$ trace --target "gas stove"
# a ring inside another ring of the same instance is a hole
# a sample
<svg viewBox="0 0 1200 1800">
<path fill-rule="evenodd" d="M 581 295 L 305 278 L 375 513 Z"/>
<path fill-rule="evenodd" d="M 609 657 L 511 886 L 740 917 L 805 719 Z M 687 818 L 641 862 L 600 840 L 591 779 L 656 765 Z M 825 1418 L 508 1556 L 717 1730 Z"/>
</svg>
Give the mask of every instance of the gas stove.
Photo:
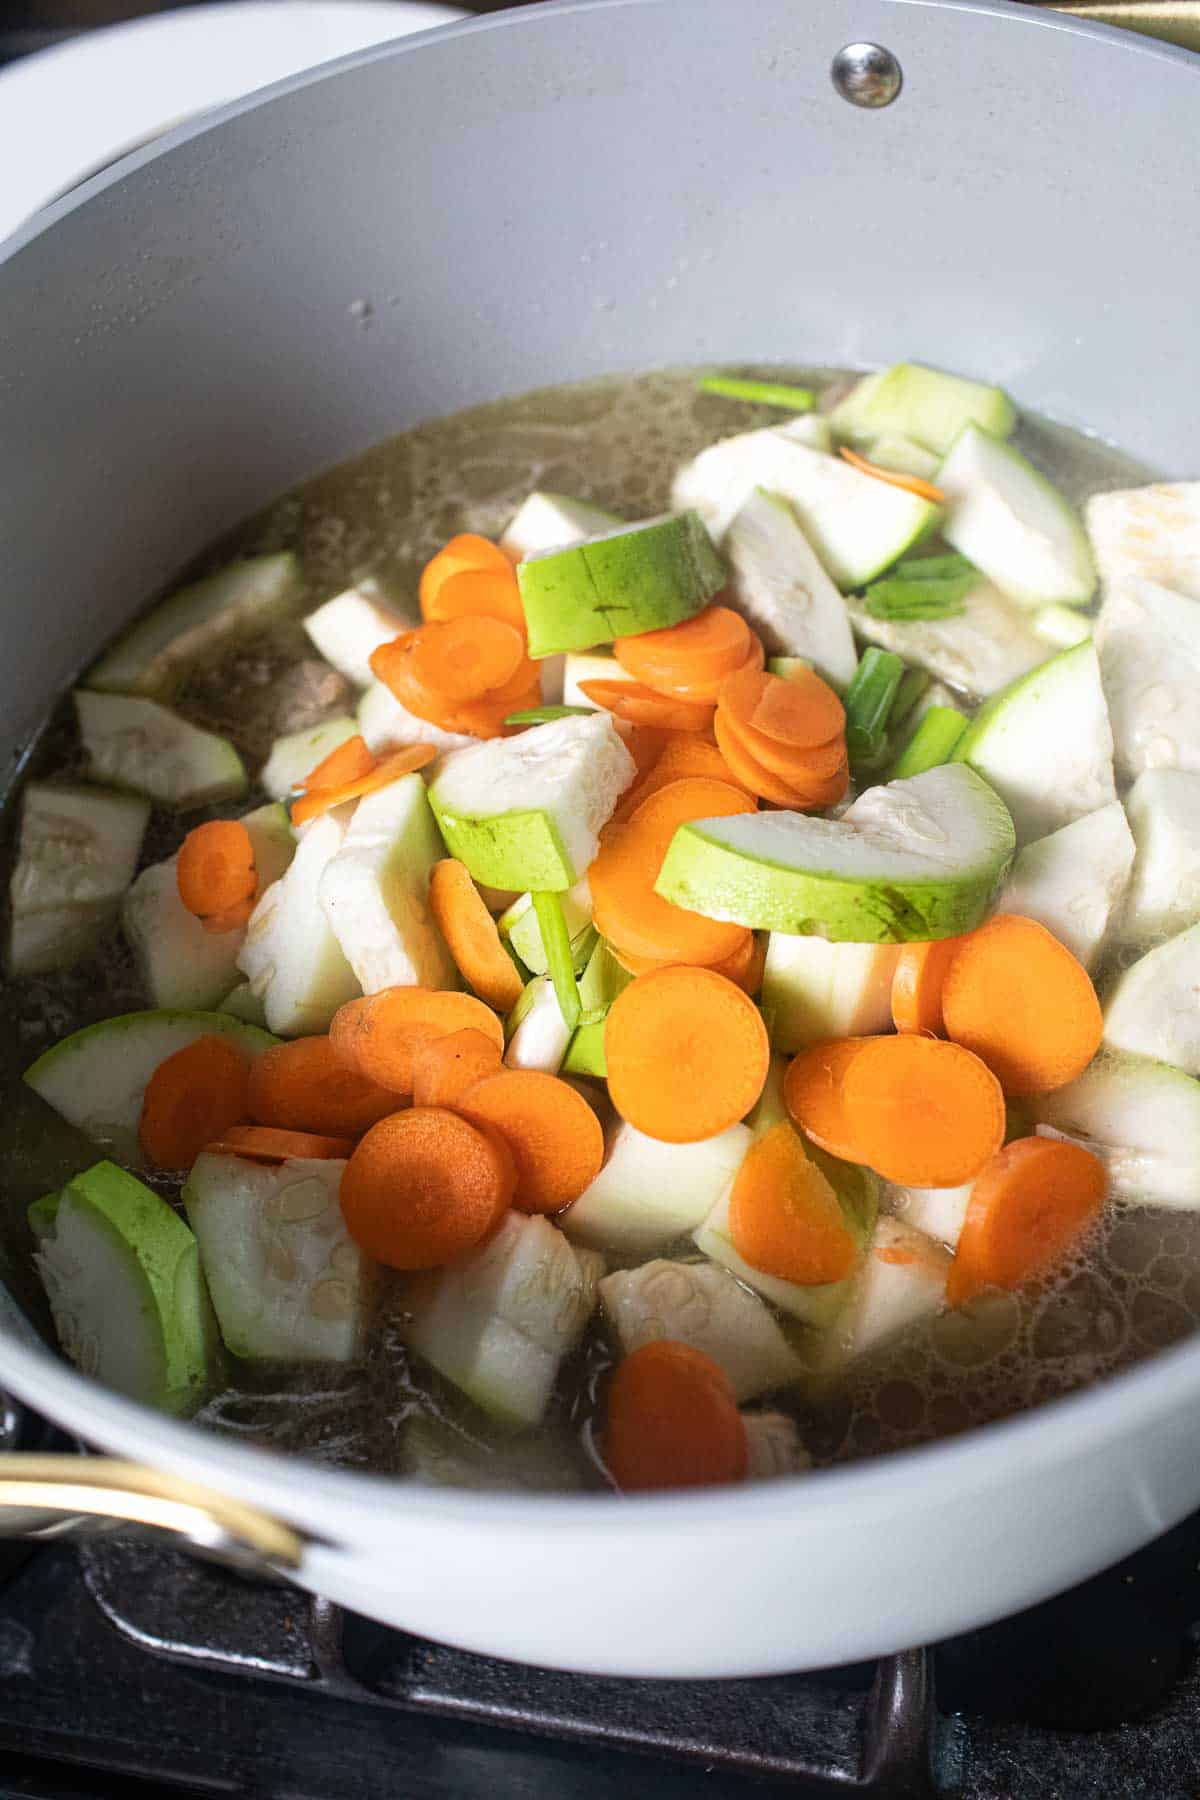
<svg viewBox="0 0 1200 1800">
<path fill-rule="evenodd" d="M 251 1800 L 601 1800 L 646 1792 L 661 1800 L 770 1794 L 928 1800 L 1189 1800 L 1200 1794 L 1200 1514 L 1130 1559 L 1062 1597 L 984 1630 L 868 1663 L 800 1675 L 720 1682 L 633 1681 L 572 1675 L 500 1662 L 417 1639 L 281 1585 L 255 1581 L 151 1541 L 101 1535 L 77 1545 L 0 1546 L 0 1800 L 141 1800 L 178 1795 L 236 1795 Z M 43 1428 L 8 1411 L 9 1427 L 27 1447 L 48 1447 Z"/>
</svg>

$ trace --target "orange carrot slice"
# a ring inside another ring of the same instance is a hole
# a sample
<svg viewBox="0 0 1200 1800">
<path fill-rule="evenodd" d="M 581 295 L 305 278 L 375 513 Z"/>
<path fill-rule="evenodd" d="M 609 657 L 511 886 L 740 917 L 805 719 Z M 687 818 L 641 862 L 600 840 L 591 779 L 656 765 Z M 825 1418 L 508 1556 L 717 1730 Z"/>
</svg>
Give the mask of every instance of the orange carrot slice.
<svg viewBox="0 0 1200 1800">
<path fill-rule="evenodd" d="M 203 920 L 215 919 L 253 898 L 257 884 L 253 843 L 245 826 L 239 821 L 222 820 L 202 824 L 189 832 L 177 856 L 176 878 L 179 897 L 187 910 Z"/>
<path fill-rule="evenodd" d="M 367 1132 L 349 1158 L 340 1187 L 341 1206 L 350 1236 L 376 1260 L 394 1269 L 417 1270 L 438 1267 L 471 1250 L 501 1222 L 512 1196 L 512 1168 L 489 1136 L 447 1108 L 414 1107 L 384 1119 Z"/>
<path fill-rule="evenodd" d="M 942 1006 L 947 1034 L 973 1051 L 995 1071 L 1009 1096 L 1037 1095 L 1064 1086 L 1081 1074 L 1098 1050 L 1103 1032 L 1102 1014 L 1091 979 L 1076 958 L 1041 924 L 1018 915 L 998 914 L 961 939 L 943 979 Z"/>
<path fill-rule="evenodd" d="M 782 743 L 734 717 L 726 710 L 721 715 L 726 729 L 738 742 L 747 755 L 753 757 L 756 763 L 786 783 L 800 788 L 822 785 L 831 778 L 843 776 L 847 767 L 847 753 L 844 735 L 838 733 L 824 745 L 799 747 Z"/>
<path fill-rule="evenodd" d="M 484 738 L 502 735 L 506 714 L 515 709 L 512 703 L 498 703 L 489 696 L 482 701 L 453 701 L 429 688 L 418 679 L 410 652 L 416 633 L 410 633 L 377 648 L 369 659 L 373 673 L 386 685 L 400 703 L 413 715 L 444 730 L 461 732 Z"/>
<path fill-rule="evenodd" d="M 672 966 L 636 978 L 613 1003 L 605 1023 L 604 1046 L 610 1097 L 622 1116 L 644 1134 L 665 1142 L 688 1143 L 714 1136 L 745 1116 L 761 1093 L 769 1063 L 769 1044 L 764 1023 L 752 1000 L 734 983 L 709 969 Z"/>
<path fill-rule="evenodd" d="M 587 680 L 579 683 L 579 689 L 590 702 L 631 723 L 656 726 L 665 730 L 704 731 L 710 728 L 713 715 L 712 704 L 671 699 L 635 682 L 623 682 L 612 680 Z"/>
<path fill-rule="evenodd" d="M 475 700 L 507 685 L 515 675 L 523 674 L 518 693 L 529 686 L 529 674 L 521 669 L 526 660 L 523 634 L 513 625 L 486 615 L 478 617 L 460 617 L 428 623 L 408 638 L 408 656 L 416 679 L 430 690 L 453 700 Z"/>
<path fill-rule="evenodd" d="M 760 990 L 765 969 L 766 941 L 748 930 L 745 943 L 720 963 L 712 966 L 714 972 L 720 974 L 733 981 L 748 995 L 755 996 Z"/>
<path fill-rule="evenodd" d="M 669 681 L 664 675 L 645 681 L 645 685 L 666 696 L 685 701 L 713 703 L 717 701 L 722 684 L 730 675 L 762 671 L 765 665 L 765 652 L 760 639 L 752 635 L 746 655 L 738 665 L 726 673 L 689 680 L 676 679 Z"/>
<path fill-rule="evenodd" d="M 233 1125 L 203 1147 L 207 1153 L 237 1155 L 253 1161 L 276 1164 L 295 1159 L 339 1160 L 348 1158 L 354 1147 L 353 1140 L 343 1137 L 306 1133 L 253 1125 Z"/>
<path fill-rule="evenodd" d="M 516 1165 L 515 1207 L 530 1213 L 556 1213 L 576 1199 L 600 1172 L 604 1158 L 604 1135 L 595 1111 L 575 1089 L 556 1076 L 528 1070 L 506 1070 L 479 1081 L 458 1099 L 458 1111 L 475 1125 L 498 1134 L 508 1146 Z"/>
<path fill-rule="evenodd" d="M 845 1107 L 844 1087 L 846 1075 L 854 1059 L 871 1039 L 860 1037 L 824 1041 L 799 1053 L 789 1065 L 784 1082 L 784 1098 L 791 1118 L 818 1147 L 843 1160 L 855 1162 L 863 1161 Z"/>
<path fill-rule="evenodd" d="M 730 719 L 719 708 L 714 721 L 718 749 L 740 785 L 760 798 L 779 806 L 796 810 L 815 809 L 822 802 L 809 799 L 807 793 L 799 791 L 793 783 L 770 771 L 747 751 Z"/>
<path fill-rule="evenodd" d="M 654 891 L 654 883 L 678 825 L 695 818 L 729 816 L 755 810 L 751 797 L 731 785 L 705 778 L 687 778 L 664 787 L 639 804 L 635 817 L 624 825 L 604 831 L 600 851 L 589 872 L 595 926 L 619 951 L 656 962 L 672 960 L 702 965 L 723 961 L 742 945 L 745 927 L 705 917 L 667 902 Z"/>
<path fill-rule="evenodd" d="M 1004 1141 L 1006 1116 L 1003 1092 L 994 1074 L 980 1058 L 957 1043 L 908 1035 L 872 1038 L 851 1059 L 844 1078 L 843 1103 L 851 1137 L 859 1152 L 856 1158 L 887 1179 L 907 1186 L 952 1187 L 971 1181 Z"/>
<path fill-rule="evenodd" d="M 720 1366 L 703 1353 L 677 1341 L 657 1340 L 640 1347 L 620 1363 L 609 1385 L 603 1446 L 604 1459 L 617 1486 L 624 1491 L 648 1491 L 729 1484 L 743 1480 L 748 1466 L 747 1434 L 732 1386 Z"/>
<path fill-rule="evenodd" d="M 305 792 L 324 787 L 338 788 L 367 774 L 375 767 L 376 759 L 361 736 L 355 735 L 344 741 L 314 767 L 301 785 Z"/>
<path fill-rule="evenodd" d="M 428 606 L 422 601 L 422 614 L 430 622 L 466 617 L 490 617 L 508 624 L 524 633 L 525 621 L 515 570 L 507 558 L 503 558 L 504 568 L 471 570 L 453 573 L 440 582 Z"/>
<path fill-rule="evenodd" d="M 330 1028 L 330 1042 L 340 1061 L 396 1093 L 412 1094 L 414 1079 L 414 1059 L 419 1047 L 432 1038 L 463 1030 L 478 1030 L 494 1044 L 499 1055 L 504 1049 L 503 1025 L 495 1013 L 475 996 L 413 987 L 392 987 L 344 1004 L 335 1015 Z"/>
<path fill-rule="evenodd" d="M 339 788 L 323 787 L 307 791 L 294 802 L 291 812 L 292 823 L 297 826 L 335 807 L 366 796 L 425 766 L 435 758 L 437 753 L 431 744 L 413 744 L 392 753 L 380 760 L 370 772 Z"/>
<path fill-rule="evenodd" d="M 213 1034 L 198 1038 L 160 1063 L 146 1084 L 138 1129 L 139 1146 L 148 1161 L 163 1170 L 188 1170 L 209 1141 L 246 1116 L 249 1062 L 226 1038 Z"/>
<path fill-rule="evenodd" d="M 753 670 L 730 675 L 721 687 L 720 707 L 736 725 L 748 727 L 789 748 L 804 749 L 826 746 L 845 731 L 845 712 L 841 701 L 831 687 L 811 670 L 799 669 L 787 679 Z"/>
<path fill-rule="evenodd" d="M 997 1153 L 975 1180 L 947 1285 L 948 1304 L 962 1306 L 987 1286 L 1011 1290 L 1050 1271 L 1064 1258 L 1099 1214 L 1107 1191 L 1106 1171 L 1097 1157 L 1075 1144 L 1037 1137 L 1014 1140 Z"/>
<path fill-rule="evenodd" d="M 840 450 L 840 455 L 860 472 L 937 504 L 943 503 L 946 497 L 943 491 L 931 483 L 917 476 L 880 467 L 843 445 Z"/>
<path fill-rule="evenodd" d="M 807 1155 L 794 1127 L 784 1120 L 755 1140 L 737 1171 L 729 1201 L 729 1232 L 735 1251 L 752 1267 L 775 1278 L 802 1286 L 840 1281 L 851 1273 L 858 1259 L 858 1246 L 828 1181 Z"/>
<path fill-rule="evenodd" d="M 512 565 L 495 544 L 478 534 L 462 533 L 452 538 L 424 567 L 419 582 L 419 599 L 422 616 L 427 619 L 439 616 L 432 609 L 439 591 L 448 579 L 462 574 L 485 573 L 498 574 L 515 583 Z"/>
<path fill-rule="evenodd" d="M 656 679 L 688 682 L 729 674 L 743 663 L 749 651 L 752 633 L 744 618 L 730 608 L 714 603 L 692 618 L 671 626 L 614 641 L 613 649 L 619 663 L 638 681 L 655 686 Z"/>
<path fill-rule="evenodd" d="M 255 896 L 251 895 L 222 912 L 205 916 L 201 922 L 206 932 L 215 935 L 219 935 L 244 928 L 252 915 L 255 905 Z"/>
<path fill-rule="evenodd" d="M 436 1106 L 454 1108 L 467 1090 L 485 1077 L 502 1071 L 501 1053 L 492 1039 L 476 1029 L 464 1029 L 426 1040 L 418 1045 L 414 1055 L 413 1105 L 418 1106 Z"/>
<path fill-rule="evenodd" d="M 503 946 L 495 921 L 487 909 L 465 865 L 455 859 L 445 859 L 434 865 L 430 878 L 429 899 L 431 911 L 457 967 L 472 989 L 490 1006 L 505 1012 L 515 1005 L 524 985 L 513 961 Z"/>
<path fill-rule="evenodd" d="M 942 989 L 945 975 L 962 941 L 958 936 L 940 940 L 906 944 L 900 950 L 894 971 L 891 990 L 891 1008 L 894 1025 L 898 1032 L 945 1036 L 945 1030 L 942 1012 Z"/>
<path fill-rule="evenodd" d="M 247 1113 L 259 1125 L 316 1135 L 354 1138 L 399 1107 L 398 1096 L 345 1065 L 336 1055 L 327 1036 L 311 1036 L 280 1044 L 265 1051 L 251 1066 L 247 1097 Z"/>
</svg>

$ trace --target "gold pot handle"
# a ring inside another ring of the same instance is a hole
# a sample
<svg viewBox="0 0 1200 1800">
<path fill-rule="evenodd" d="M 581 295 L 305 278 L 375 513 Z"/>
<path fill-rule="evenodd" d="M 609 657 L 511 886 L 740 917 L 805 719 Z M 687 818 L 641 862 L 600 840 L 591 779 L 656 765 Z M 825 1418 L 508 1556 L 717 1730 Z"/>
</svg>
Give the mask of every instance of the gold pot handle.
<svg viewBox="0 0 1200 1800">
<path fill-rule="evenodd" d="M 306 1541 L 293 1528 L 255 1508 L 200 1485 L 133 1462 L 98 1457 L 9 1453 L 0 1455 L 0 1538 L 62 1537 L 121 1522 L 166 1532 L 239 1567 L 278 1574 L 297 1570 L 303 1562 Z"/>
<path fill-rule="evenodd" d="M 1038 5 L 1083 20 L 1127 29 L 1196 52 L 1200 52 L 1200 0 L 1029 0 L 1030 4 Z"/>
</svg>

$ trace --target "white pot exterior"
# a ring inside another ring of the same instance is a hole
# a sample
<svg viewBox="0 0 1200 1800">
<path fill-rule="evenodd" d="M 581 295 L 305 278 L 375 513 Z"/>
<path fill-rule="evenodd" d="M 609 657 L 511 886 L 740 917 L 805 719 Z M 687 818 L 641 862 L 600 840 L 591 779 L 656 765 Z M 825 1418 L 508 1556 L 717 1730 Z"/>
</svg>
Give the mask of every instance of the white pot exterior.
<svg viewBox="0 0 1200 1800">
<path fill-rule="evenodd" d="M 1183 144 L 1193 142 L 1200 64 L 1185 55 L 1009 8 L 881 0 L 601 0 L 457 26 L 291 83 L 100 177 L 0 258 L 0 571 L 6 654 L 0 661 L 0 751 L 22 743 L 55 693 L 137 603 L 207 539 L 291 483 L 425 416 L 536 385 L 624 368 L 705 360 L 930 361 L 1002 381 L 1020 401 L 1100 432 L 1175 475 L 1196 474 L 1193 393 L 1200 387 L 1193 298 L 1200 289 L 1200 232 Z M 173 1469 L 273 1510 L 315 1538 L 300 1579 L 357 1609 L 427 1636 L 508 1657 L 616 1674 L 727 1675 L 799 1668 L 862 1657 L 963 1629 L 1065 1587 L 1143 1542 L 1200 1503 L 1200 1345 L 1179 1349 L 1090 1393 L 929 1449 L 760 1488 L 652 1501 L 455 1495 L 299 1465 L 149 1414 L 92 1386 L 23 1336 L 14 1317 L 0 1339 L 2 1383 L 99 1446 Z M 891 47 L 906 72 L 902 99 L 883 113 L 857 112 L 833 94 L 827 66 L 840 45 L 867 36 Z"/>
</svg>

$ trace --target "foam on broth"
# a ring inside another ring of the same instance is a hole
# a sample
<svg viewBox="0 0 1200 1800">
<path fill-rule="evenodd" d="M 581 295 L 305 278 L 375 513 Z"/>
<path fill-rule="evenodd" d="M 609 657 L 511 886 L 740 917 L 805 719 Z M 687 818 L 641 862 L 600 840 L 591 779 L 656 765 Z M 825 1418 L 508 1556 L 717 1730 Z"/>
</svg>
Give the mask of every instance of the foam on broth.
<svg viewBox="0 0 1200 1800">
<path fill-rule="evenodd" d="M 616 378 L 537 392 L 434 421 L 381 444 L 275 502 L 216 544 L 185 573 L 197 575 L 237 554 L 294 548 L 304 563 L 305 591 L 299 613 L 368 575 L 395 600 L 412 604 L 420 567 L 451 534 L 465 529 L 497 537 L 528 492 L 539 487 L 587 499 L 631 519 L 665 510 L 675 466 L 715 439 L 780 417 L 768 410 L 697 393 L 693 371 Z M 1092 1381 L 1184 1336 L 1200 1321 L 1200 1215 L 1110 1205 L 1095 1230 L 1055 1278 L 1016 1295 L 987 1297 L 972 1315 L 944 1314 L 824 1390 L 775 1402 L 793 1410 L 818 1463 L 877 1454 L 1019 1410 Z M 363 1364 L 344 1370 L 237 1367 L 234 1385 L 208 1403 L 199 1418 L 216 1429 L 347 1466 L 392 1471 L 416 1468 L 434 1479 L 535 1488 L 595 1486 L 602 1479 L 589 1452 L 591 1419 L 609 1354 L 598 1323 L 563 1375 L 546 1427 L 524 1439 L 504 1440 L 441 1379 L 410 1365 L 398 1332 L 402 1317 L 394 1286 L 386 1290 Z M 5 1188 L 0 1273 L 49 1335 L 48 1315 L 32 1267 L 24 1212 L 29 1202 L 95 1158 L 94 1147 L 55 1118 L 20 1082 L 20 1072 L 48 1044 L 80 1025 L 149 1003 L 118 933 L 94 957 L 63 974 L 6 985 L 0 996 L 10 1027 L 0 1054 L 0 1144 Z M 230 736 L 256 768 L 274 736 L 352 708 L 354 694 L 318 658 L 297 622 L 237 648 L 193 674 L 176 703 L 193 720 Z M 1074 499 L 1153 478 L 1112 447 L 1042 420 L 1025 418 L 1015 440 Z M 68 706 L 53 715 L 25 767 L 38 775 L 69 772 L 79 759 Z M 203 814 L 154 813 L 142 861 L 168 856 Z M 746 370 L 832 391 L 847 378 L 837 369 Z"/>
</svg>

